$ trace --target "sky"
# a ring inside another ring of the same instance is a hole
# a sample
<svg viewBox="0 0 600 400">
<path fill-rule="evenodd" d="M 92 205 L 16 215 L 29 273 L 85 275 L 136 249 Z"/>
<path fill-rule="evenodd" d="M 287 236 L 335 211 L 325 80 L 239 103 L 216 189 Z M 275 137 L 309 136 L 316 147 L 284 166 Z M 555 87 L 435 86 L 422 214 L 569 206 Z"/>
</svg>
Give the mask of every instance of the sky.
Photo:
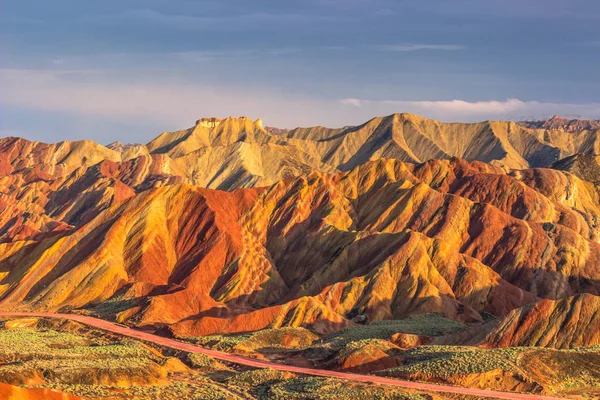
<svg viewBox="0 0 600 400">
<path fill-rule="evenodd" d="M 600 119 L 600 0 L 300 0 L 0 0 L 0 136 L 19 136 L 47 142 L 89 139 L 105 144 L 113 141 L 146 143 L 162 132 L 189 128 L 201 117 L 245 116 L 262 119 L 265 125 L 287 128 L 320 125 L 332 127 L 360 124 L 375 116 L 405 111 L 444 121 L 515 120 L 545 118 L 555 115 Z"/>
</svg>

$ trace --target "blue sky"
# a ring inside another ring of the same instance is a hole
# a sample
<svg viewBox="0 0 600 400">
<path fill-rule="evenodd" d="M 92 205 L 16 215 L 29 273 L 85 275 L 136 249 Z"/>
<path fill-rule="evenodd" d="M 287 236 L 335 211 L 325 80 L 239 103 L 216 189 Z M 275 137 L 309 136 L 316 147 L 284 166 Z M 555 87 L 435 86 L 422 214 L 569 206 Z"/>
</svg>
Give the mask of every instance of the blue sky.
<svg viewBox="0 0 600 400">
<path fill-rule="evenodd" d="M 15 135 L 48 142 L 88 138 L 101 142 L 146 142 L 163 131 L 187 128 L 202 116 L 241 116 L 263 119 L 264 124 L 283 127 L 317 125 L 340 126 L 360 123 L 372 117 L 397 112 L 412 112 L 445 121 L 539 118 L 559 114 L 573 117 L 600 118 L 600 2 L 596 0 L 437 0 L 404 1 L 380 0 L 198 0 L 1 0 L 0 15 L 0 136 Z"/>
</svg>

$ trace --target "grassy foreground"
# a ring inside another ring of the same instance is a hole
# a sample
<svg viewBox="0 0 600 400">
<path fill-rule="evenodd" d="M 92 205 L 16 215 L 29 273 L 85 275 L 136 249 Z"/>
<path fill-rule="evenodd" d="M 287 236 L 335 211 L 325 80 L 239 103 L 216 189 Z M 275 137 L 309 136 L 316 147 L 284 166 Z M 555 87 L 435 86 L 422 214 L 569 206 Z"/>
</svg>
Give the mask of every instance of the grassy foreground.
<svg viewBox="0 0 600 400">
<path fill-rule="evenodd" d="M 361 398 L 384 399 L 426 399 L 432 397 L 390 388 L 348 383 L 333 379 L 304 377 L 272 370 L 239 369 L 233 365 L 227 365 L 204 355 L 176 353 L 153 347 L 134 340 L 123 340 L 71 322 L 64 323 L 30 320 L 25 323 L 4 322 L 0 331 L 0 382 L 27 387 L 53 389 L 90 399 L 237 399 L 353 399 Z"/>
</svg>

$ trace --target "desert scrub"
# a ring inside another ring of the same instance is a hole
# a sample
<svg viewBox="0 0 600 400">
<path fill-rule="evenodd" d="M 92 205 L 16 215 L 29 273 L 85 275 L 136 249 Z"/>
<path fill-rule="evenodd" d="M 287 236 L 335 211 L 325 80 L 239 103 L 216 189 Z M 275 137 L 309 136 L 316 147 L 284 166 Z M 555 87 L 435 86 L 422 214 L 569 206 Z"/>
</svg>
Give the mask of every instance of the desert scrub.
<svg viewBox="0 0 600 400">
<path fill-rule="evenodd" d="M 232 351 L 237 345 L 251 337 L 252 333 L 247 334 L 231 335 L 214 335 L 198 337 L 184 337 L 180 339 L 182 339 L 200 346 L 215 349 L 221 351 Z"/>
<path fill-rule="evenodd" d="M 302 327 L 284 327 L 282 328 L 275 328 L 260 330 L 252 333 L 250 337 L 241 341 L 235 345 L 235 350 L 250 351 L 254 351 L 261 348 L 292 349 L 302 349 L 307 347 L 319 340 L 319 336 Z"/>
<path fill-rule="evenodd" d="M 67 393 L 86 398 L 94 398 L 99 397 L 110 398 L 112 393 L 107 387 L 98 385 L 65 384 L 53 383 L 49 383 L 44 385 L 28 386 L 26 387 L 37 388 L 43 388 L 50 389 L 62 392 Z"/>
<path fill-rule="evenodd" d="M 211 357 L 204 354 L 198 353 L 191 353 L 187 356 L 187 360 L 193 368 L 213 368 L 219 364 L 215 359 Z"/>
<path fill-rule="evenodd" d="M 0 330 L 0 376 L 4 381 L 19 383 L 27 377 L 43 376 L 47 382 L 68 384 L 75 383 L 124 382 L 129 380 L 136 383 L 143 383 L 154 380 L 161 379 L 164 374 L 156 362 L 162 358 L 142 343 L 129 340 L 112 343 L 71 333 L 52 330 L 38 331 L 27 327 L 11 330 Z"/>
<path fill-rule="evenodd" d="M 140 358 L 145 357 L 149 358 L 153 356 L 148 347 L 138 342 L 128 340 L 112 343 L 105 343 L 76 334 L 51 330 L 38 331 L 30 328 L 21 328 L 12 330 L 0 330 L 0 356 L 4 359 L 11 358 L 15 361 L 33 359 L 39 360 L 52 359 L 59 357 L 64 359 L 75 358 L 79 359 L 89 358 L 107 358 L 112 357 L 121 359 L 126 358 Z"/>
<path fill-rule="evenodd" d="M 388 353 L 391 351 L 400 353 L 402 351 L 396 346 L 388 341 L 380 339 L 364 339 L 357 341 L 348 343 L 343 346 L 340 350 L 337 355 L 337 357 L 345 358 L 347 357 L 356 351 L 368 345 L 373 346 L 382 351 Z"/>
<path fill-rule="evenodd" d="M 220 400 L 227 400 L 231 396 L 216 385 L 206 382 L 199 385 L 190 384 L 183 382 L 176 382 L 172 384 L 164 386 L 144 386 L 130 387 L 129 392 L 130 396 L 135 398 L 142 399 L 178 400 L 185 399 Z"/>
<path fill-rule="evenodd" d="M 21 352 L 25 350 L 35 352 L 42 350 L 50 344 L 60 345 L 65 347 L 69 347 L 81 345 L 86 345 L 90 343 L 89 339 L 82 336 L 66 332 L 61 332 L 53 330 L 36 330 L 32 328 L 19 328 L 8 330 L 0 330 L 0 342 L 2 352 L 17 351 Z"/>
<path fill-rule="evenodd" d="M 91 355 L 97 357 L 107 356 L 123 358 L 153 358 L 154 355 L 147 346 L 138 342 L 128 340 L 104 345 L 84 346 L 76 346 L 63 349 L 65 353 L 69 354 L 86 355 Z"/>
<path fill-rule="evenodd" d="M 270 328 L 242 334 L 220 335 L 213 335 L 198 337 L 184 337 L 182 339 L 201 346 L 223 351 L 231 352 L 235 350 L 250 351 L 263 347 L 279 348 L 284 349 L 292 348 L 297 349 L 305 348 L 319 340 L 319 336 L 304 328 L 298 327 L 284 327 L 282 328 Z"/>
<path fill-rule="evenodd" d="M 480 373 L 498 369 L 505 371 L 513 371 L 518 365 L 519 357 L 527 348 L 506 348 L 485 350 L 472 347 L 448 346 L 437 346 L 433 345 L 413 348 L 402 352 L 404 359 L 405 365 L 383 371 L 382 374 L 391 375 L 400 373 L 407 374 L 419 373 L 447 378 L 454 375 L 462 375 Z"/>
<path fill-rule="evenodd" d="M 121 322 L 123 322 L 119 315 L 120 314 L 135 307 L 142 306 L 146 300 L 142 298 L 127 299 L 123 298 L 123 294 L 113 297 L 94 306 L 88 309 L 91 313 L 103 317 L 112 317 Z M 135 320 L 135 318 L 131 321 Z"/>
<path fill-rule="evenodd" d="M 345 400 L 343 399 L 353 400 L 366 398 L 371 399 L 388 400 L 410 400 L 425 399 L 421 396 L 404 393 L 399 390 L 350 383 L 346 381 L 326 378 L 307 377 L 303 378 L 288 379 L 280 382 L 267 384 L 260 386 L 257 390 L 255 394 L 261 399 L 294 400 L 314 399 L 325 400 Z"/>
<path fill-rule="evenodd" d="M 569 349 L 561 349 L 562 351 L 569 352 L 585 353 L 589 353 L 600 352 L 600 345 L 593 345 L 595 346 L 580 347 Z"/>
<path fill-rule="evenodd" d="M 214 400 L 223 400 L 228 399 L 227 394 L 223 392 L 220 388 L 207 382 L 197 385 L 181 382 L 176 382 L 170 385 L 150 386 L 134 386 L 126 388 L 120 387 L 101 385 L 83 385 L 51 384 L 33 387 L 52 389 L 86 398 L 123 399 L 148 400 L 172 400 L 191 399 Z"/>
<path fill-rule="evenodd" d="M 368 339 L 388 339 L 393 335 L 400 332 L 410 334 L 430 336 L 439 336 L 457 332 L 465 329 L 465 325 L 461 323 L 443 318 L 438 314 L 424 314 L 417 316 L 412 316 L 399 320 L 394 320 L 376 321 L 367 325 L 361 325 L 351 326 L 326 336 L 325 342 L 335 349 L 339 349 L 343 347 L 348 343 Z"/>
<path fill-rule="evenodd" d="M 269 368 L 264 369 L 259 369 L 246 371 L 236 374 L 226 380 L 227 385 L 246 387 L 253 387 L 263 385 L 267 383 L 275 382 L 283 380 L 290 374 Z"/>
</svg>

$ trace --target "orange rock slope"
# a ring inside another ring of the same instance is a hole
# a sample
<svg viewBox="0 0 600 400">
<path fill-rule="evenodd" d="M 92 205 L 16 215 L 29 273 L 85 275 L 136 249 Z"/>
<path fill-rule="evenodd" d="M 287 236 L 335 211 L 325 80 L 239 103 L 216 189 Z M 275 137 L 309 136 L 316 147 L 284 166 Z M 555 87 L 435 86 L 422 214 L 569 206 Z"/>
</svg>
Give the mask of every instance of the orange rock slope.
<svg viewBox="0 0 600 400">
<path fill-rule="evenodd" d="M 535 346 L 561 348 L 572 348 L 586 346 L 600 345 L 600 297 L 589 294 L 583 294 L 572 297 L 556 300 L 543 299 L 532 305 L 515 310 L 496 323 L 491 324 L 493 327 L 484 340 L 484 344 L 491 347 L 526 346 Z"/>
<path fill-rule="evenodd" d="M 351 317 L 361 313 L 372 321 L 434 311 L 459 321 L 480 321 L 484 311 L 501 317 L 540 299 L 563 299 L 583 293 L 600 295 L 599 188 L 568 173 L 550 169 L 527 169 L 508 172 L 487 163 L 457 159 L 434 160 L 418 165 L 386 159 L 365 163 L 345 173 L 315 172 L 285 179 L 267 187 L 220 191 L 185 184 L 186 178 L 164 172 L 168 163 L 156 160 L 164 155 L 144 155 L 124 162 L 103 161 L 88 167 L 76 166 L 69 174 L 51 179 L 40 175 L 26 184 L 27 173 L 10 173 L 1 178 L 18 188 L 3 197 L 12 215 L 29 218 L 15 222 L 4 215 L 0 251 L 0 307 L 7 309 L 63 310 L 80 309 L 141 326 L 153 326 L 182 336 L 255 330 L 268 327 L 307 326 L 324 333 L 352 324 Z M 181 148 L 160 142 L 163 151 Z"/>
<path fill-rule="evenodd" d="M 26 388 L 0 383 L 0 398 L 7 400 L 76 400 L 81 398 L 76 396 L 47 389 Z"/>
</svg>

